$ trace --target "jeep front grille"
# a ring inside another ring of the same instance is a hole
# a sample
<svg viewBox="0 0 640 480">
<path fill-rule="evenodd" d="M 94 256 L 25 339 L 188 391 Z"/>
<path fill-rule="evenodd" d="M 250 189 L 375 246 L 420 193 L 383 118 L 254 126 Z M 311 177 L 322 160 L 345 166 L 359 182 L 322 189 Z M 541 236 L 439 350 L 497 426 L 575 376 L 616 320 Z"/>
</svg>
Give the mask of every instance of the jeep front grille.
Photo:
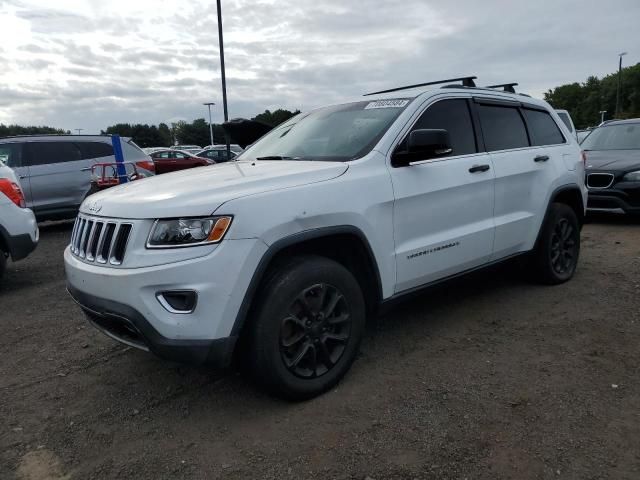
<svg viewBox="0 0 640 480">
<path fill-rule="evenodd" d="M 592 173 L 587 175 L 587 186 L 590 188 L 609 188 L 613 184 L 614 180 L 614 175 L 609 173 Z"/>
<path fill-rule="evenodd" d="M 103 220 L 78 216 L 75 222 L 71 237 L 71 250 L 72 254 L 88 262 L 95 262 L 102 264 L 121 265 L 124 259 L 129 238 L 132 228 L 132 224 L 120 222 L 115 220 Z"/>
</svg>

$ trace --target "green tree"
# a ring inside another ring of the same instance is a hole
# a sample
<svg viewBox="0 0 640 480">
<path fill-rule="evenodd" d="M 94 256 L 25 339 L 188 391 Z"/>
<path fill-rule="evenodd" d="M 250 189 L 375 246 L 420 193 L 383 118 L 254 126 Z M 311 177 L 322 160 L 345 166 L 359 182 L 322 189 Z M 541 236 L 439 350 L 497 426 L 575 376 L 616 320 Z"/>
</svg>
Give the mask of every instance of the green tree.
<svg viewBox="0 0 640 480">
<path fill-rule="evenodd" d="M 70 131 L 66 131 L 64 130 L 46 126 L 21 126 L 13 124 L 9 125 L 0 124 L 0 138 L 19 135 L 28 135 L 51 134 L 70 134 Z"/>
<path fill-rule="evenodd" d="M 278 109 L 272 112 L 268 110 L 254 117 L 252 119 L 261 122 L 274 127 L 282 123 L 300 112 L 299 110 L 292 112 L 288 110 Z"/>
<path fill-rule="evenodd" d="M 124 137 L 130 137 L 135 143 L 141 147 L 147 147 L 168 146 L 171 144 L 166 142 L 166 138 L 162 134 L 159 128 L 154 125 L 140 124 L 125 124 L 121 123 L 109 127 L 104 131 L 100 132 L 103 134 L 117 134 Z"/>
<path fill-rule="evenodd" d="M 562 85 L 546 92 L 544 97 L 554 108 L 565 109 L 569 111 L 577 128 L 585 128 L 589 126 L 597 125 L 600 121 L 600 110 L 608 111 L 605 118 L 610 119 L 615 116 L 618 75 L 617 71 L 600 79 L 594 76 L 589 76 L 583 84 L 575 83 Z M 640 117 L 640 63 L 635 65 L 624 68 L 621 75 L 621 89 L 619 119 Z"/>
</svg>

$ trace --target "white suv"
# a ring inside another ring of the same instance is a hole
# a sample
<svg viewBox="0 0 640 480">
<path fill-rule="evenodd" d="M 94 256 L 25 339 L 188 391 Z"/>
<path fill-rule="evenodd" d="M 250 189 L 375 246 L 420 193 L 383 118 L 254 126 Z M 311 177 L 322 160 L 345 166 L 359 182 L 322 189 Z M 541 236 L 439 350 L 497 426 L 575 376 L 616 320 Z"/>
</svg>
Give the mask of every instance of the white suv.
<svg viewBox="0 0 640 480">
<path fill-rule="evenodd" d="M 39 237 L 39 232 L 35 217 L 32 211 L 26 208 L 25 199 L 14 172 L 0 160 L 0 278 L 2 278 L 6 266 L 6 262 L 9 257 L 14 261 L 25 258 L 37 245 Z"/>
<path fill-rule="evenodd" d="M 347 372 L 357 353 L 366 320 L 383 304 L 453 276 L 526 253 L 533 276 L 550 285 L 570 280 L 576 268 L 587 193 L 580 149 L 549 104 L 527 96 L 474 86 L 471 76 L 460 85 L 394 90 L 297 115 L 260 139 L 233 162 L 149 179 L 98 193 L 83 203 L 65 257 L 69 292 L 98 328 L 117 340 L 172 360 L 228 365 L 234 352 L 246 359 L 257 379 L 272 391 L 289 398 L 308 398 L 331 388 Z"/>
</svg>

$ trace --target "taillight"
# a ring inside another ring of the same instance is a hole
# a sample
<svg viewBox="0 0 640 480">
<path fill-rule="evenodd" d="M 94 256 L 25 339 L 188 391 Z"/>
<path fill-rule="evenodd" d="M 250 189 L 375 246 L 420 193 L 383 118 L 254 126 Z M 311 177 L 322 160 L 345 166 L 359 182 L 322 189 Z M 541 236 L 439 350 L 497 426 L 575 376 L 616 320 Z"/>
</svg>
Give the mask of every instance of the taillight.
<svg viewBox="0 0 640 480">
<path fill-rule="evenodd" d="M 586 166 L 587 158 L 586 152 L 585 151 L 581 151 L 582 160 L 584 165 Z"/>
<path fill-rule="evenodd" d="M 0 192 L 7 196 L 11 201 L 19 207 L 24 208 L 26 207 L 24 196 L 20 187 L 15 183 L 7 179 L 0 179 Z"/>
<path fill-rule="evenodd" d="M 155 165 L 153 161 L 149 160 L 143 160 L 145 161 L 140 161 L 136 162 L 136 166 L 144 169 L 150 171 L 155 172 Z"/>
</svg>

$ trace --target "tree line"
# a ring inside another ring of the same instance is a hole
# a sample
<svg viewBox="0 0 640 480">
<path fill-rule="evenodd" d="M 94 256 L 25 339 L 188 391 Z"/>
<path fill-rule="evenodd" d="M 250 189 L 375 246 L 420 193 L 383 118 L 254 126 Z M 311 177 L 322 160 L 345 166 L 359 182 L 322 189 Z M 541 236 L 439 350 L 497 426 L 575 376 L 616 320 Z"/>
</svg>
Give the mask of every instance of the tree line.
<svg viewBox="0 0 640 480">
<path fill-rule="evenodd" d="M 135 143 L 141 147 L 167 147 L 177 144 L 192 144 L 203 146 L 210 144 L 210 133 L 208 121 L 203 118 L 198 118 L 191 122 L 181 121 L 169 125 L 162 123 L 157 126 L 144 124 L 118 124 L 108 127 L 100 133 L 105 134 L 116 134 L 127 137 L 131 137 Z M 268 110 L 252 118 L 252 119 L 274 127 L 297 114 L 299 110 L 293 111 L 278 109 L 272 112 Z M 226 142 L 225 133 L 220 124 L 212 124 L 214 144 L 222 144 Z"/>
<path fill-rule="evenodd" d="M 5 137 L 21 135 L 53 134 L 70 134 L 70 131 L 44 126 L 22 126 L 13 124 L 9 125 L 0 124 L 0 138 Z"/>
<path fill-rule="evenodd" d="M 191 122 L 182 121 L 170 124 L 162 123 L 158 125 L 120 123 L 109 126 L 99 133 L 104 134 L 117 134 L 124 137 L 130 137 L 139 147 L 169 147 L 175 144 L 193 144 L 203 146 L 210 144 L 210 134 L 208 122 L 202 117 Z M 20 135 L 53 134 L 68 134 L 72 132 L 48 127 L 7 125 L 0 124 L 0 138 L 9 136 Z M 285 109 L 278 109 L 274 111 L 267 110 L 251 119 L 274 127 L 299 113 L 299 109 L 293 112 Z M 212 124 L 214 143 L 221 144 L 226 142 L 225 133 L 220 124 Z"/>
<path fill-rule="evenodd" d="M 571 115 L 575 125 L 579 129 L 600 124 L 600 111 L 606 111 L 605 119 L 617 118 L 622 119 L 640 117 L 640 63 L 622 69 L 621 76 L 620 101 L 619 111 L 616 116 L 616 99 L 618 80 L 618 73 L 616 72 L 600 78 L 593 76 L 588 77 L 586 81 L 582 83 L 577 82 L 559 86 L 544 93 L 544 99 L 555 108 L 568 110 Z"/>
</svg>

